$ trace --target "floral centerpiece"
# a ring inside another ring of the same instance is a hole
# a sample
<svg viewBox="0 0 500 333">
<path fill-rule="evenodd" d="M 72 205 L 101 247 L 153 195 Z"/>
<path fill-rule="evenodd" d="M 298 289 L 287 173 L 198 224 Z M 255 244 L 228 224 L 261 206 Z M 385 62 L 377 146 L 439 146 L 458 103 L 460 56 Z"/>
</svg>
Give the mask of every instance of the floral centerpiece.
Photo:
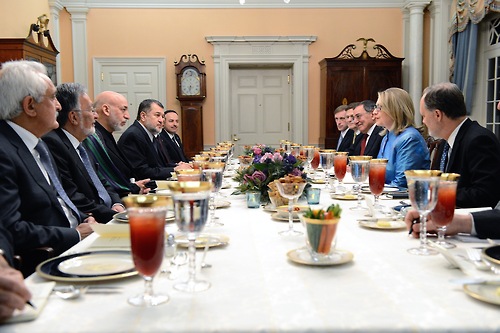
<svg viewBox="0 0 500 333">
<path fill-rule="evenodd" d="M 273 149 L 264 145 L 257 145 L 248 148 L 251 149 L 245 153 L 252 154 L 253 159 L 253 163 L 246 168 L 237 171 L 236 175 L 233 179 L 239 183 L 234 194 L 239 194 L 253 191 L 257 191 L 261 193 L 261 202 L 269 202 L 268 185 L 272 182 L 288 174 L 297 176 L 306 177 L 302 167 L 303 159 L 298 159 L 294 156 L 281 152 L 273 152 Z"/>
</svg>

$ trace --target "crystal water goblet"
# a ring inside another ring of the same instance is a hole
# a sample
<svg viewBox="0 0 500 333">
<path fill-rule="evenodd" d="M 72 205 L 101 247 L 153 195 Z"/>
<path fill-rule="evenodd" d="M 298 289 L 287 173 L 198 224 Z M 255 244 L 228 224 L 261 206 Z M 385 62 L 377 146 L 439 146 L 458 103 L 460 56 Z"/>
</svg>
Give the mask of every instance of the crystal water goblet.
<svg viewBox="0 0 500 333">
<path fill-rule="evenodd" d="M 307 183 L 305 182 L 297 183 L 299 182 L 292 183 L 276 182 L 278 190 L 281 196 L 288 199 L 288 216 L 289 226 L 288 230 L 283 231 L 279 232 L 280 235 L 285 236 L 290 236 L 301 235 L 302 232 L 294 229 L 293 222 L 293 209 L 295 200 L 299 198 L 302 194 L 305 187 Z"/>
<path fill-rule="evenodd" d="M 307 146 L 302 146 L 304 154 L 304 155 L 306 158 L 307 163 L 307 167 L 306 168 L 307 172 L 311 172 L 312 168 L 312 167 L 311 163 L 314 157 L 315 146 L 305 145 Z"/>
<path fill-rule="evenodd" d="M 460 175 L 453 173 L 443 173 L 440 178 L 439 187 L 437 193 L 437 202 L 435 208 L 430 213 L 430 217 L 433 223 L 437 228 L 438 234 L 438 238 L 435 243 L 447 249 L 455 248 L 456 245 L 445 240 L 445 236 L 447 227 L 453 220 L 456 203 L 456 198 L 457 182 Z"/>
<path fill-rule="evenodd" d="M 188 240 L 188 267 L 188 280 L 174 284 L 174 288 L 181 291 L 193 293 L 203 291 L 210 288 L 210 282 L 196 278 L 196 248 L 195 244 L 196 238 L 204 228 L 208 218 L 208 204 L 212 185 L 208 182 L 200 181 L 202 182 L 191 181 L 193 182 L 175 182 L 168 185 L 171 191 L 174 204 L 175 221 L 180 231 L 185 234 Z"/>
<path fill-rule="evenodd" d="M 351 172 L 353 179 L 357 184 L 356 190 L 357 194 L 357 206 L 349 208 L 352 210 L 359 211 L 363 211 L 369 209 L 363 206 L 361 202 L 363 197 L 361 194 L 361 188 L 363 183 L 367 180 L 369 173 L 371 156 L 350 156 L 349 158 L 350 160 Z"/>
<path fill-rule="evenodd" d="M 430 248 L 427 239 L 427 233 L 426 224 L 428 214 L 435 208 L 437 201 L 437 192 L 438 190 L 441 171 L 435 170 L 408 170 L 404 172 L 407 179 L 409 196 L 413 208 L 419 212 L 420 218 L 420 247 L 408 249 L 408 252 L 412 254 L 425 256 L 438 254 L 438 251 Z"/>
<path fill-rule="evenodd" d="M 218 226 L 222 226 L 224 223 L 218 222 L 219 218 L 215 216 L 216 204 L 216 199 L 219 192 L 222 187 L 223 179 L 223 175 L 225 163 L 219 162 L 209 162 L 204 164 L 202 170 L 203 180 L 211 183 L 211 191 L 209 204 L 210 214 L 210 218 L 207 224 L 208 227 Z"/>
<path fill-rule="evenodd" d="M 326 149 L 324 150 L 320 150 L 320 163 L 324 173 L 324 180 L 326 188 L 330 187 L 329 186 L 328 179 L 330 175 L 330 172 L 333 167 L 333 161 L 335 150 L 332 150 Z"/>
</svg>

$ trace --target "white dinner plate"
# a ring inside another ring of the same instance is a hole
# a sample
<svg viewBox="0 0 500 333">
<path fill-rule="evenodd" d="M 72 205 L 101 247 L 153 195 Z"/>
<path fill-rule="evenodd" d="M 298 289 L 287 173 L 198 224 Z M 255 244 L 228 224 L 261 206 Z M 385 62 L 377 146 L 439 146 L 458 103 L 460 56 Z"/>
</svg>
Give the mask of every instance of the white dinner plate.
<svg viewBox="0 0 500 333">
<path fill-rule="evenodd" d="M 489 283 L 485 282 L 486 283 L 472 284 L 464 284 L 463 288 L 466 293 L 470 296 L 481 301 L 493 304 L 500 305 L 500 282 L 493 283 Z"/>
<path fill-rule="evenodd" d="M 393 220 L 381 218 L 379 219 L 364 219 L 358 220 L 359 225 L 366 228 L 386 230 L 397 230 L 406 229 L 406 224 L 404 221 L 398 220 Z"/>
<path fill-rule="evenodd" d="M 125 211 L 113 215 L 113 219 L 118 222 L 125 223 L 129 223 L 128 216 L 126 211 Z M 174 212 L 170 210 L 169 209 L 166 213 L 166 217 L 165 219 L 166 223 L 173 222 L 175 219 Z"/>
<path fill-rule="evenodd" d="M 385 185 L 382 193 L 386 193 L 399 192 L 400 190 L 398 187 Z M 371 193 L 369 186 L 370 185 L 366 185 L 361 187 L 361 191 L 364 193 Z"/>
<path fill-rule="evenodd" d="M 228 244 L 230 239 L 228 236 L 220 234 L 201 234 L 196 237 L 195 244 L 195 248 L 204 248 L 208 241 L 208 246 L 211 247 L 223 246 Z M 189 243 L 188 239 L 187 239 L 186 235 L 180 235 L 175 238 L 178 245 L 182 247 L 188 247 Z"/>
<path fill-rule="evenodd" d="M 332 199 L 341 200 L 346 200 L 348 201 L 357 200 L 358 198 L 356 194 L 336 194 L 335 193 L 331 194 L 331 196 Z"/>
<path fill-rule="evenodd" d="M 263 206 L 262 209 L 267 212 L 271 212 L 272 213 L 277 212 L 277 208 L 272 204 L 267 204 Z"/>
<path fill-rule="evenodd" d="M 215 201 L 215 207 L 216 209 L 229 207 L 232 204 L 228 201 Z"/>
<path fill-rule="evenodd" d="M 289 218 L 287 214 L 286 216 L 279 212 L 274 212 L 276 213 L 271 214 L 271 217 L 275 220 L 280 221 L 284 221 L 288 222 L 289 220 Z M 297 215 L 293 214 L 292 214 L 294 223 L 295 222 L 299 222 L 299 218 Z"/>
<path fill-rule="evenodd" d="M 353 260 L 353 254 L 349 251 L 338 249 L 333 250 L 331 254 L 327 257 L 320 260 L 314 260 L 307 248 L 303 247 L 288 252 L 287 257 L 292 261 L 296 263 L 307 265 L 316 266 L 328 266 L 339 265 L 347 263 Z"/>
</svg>

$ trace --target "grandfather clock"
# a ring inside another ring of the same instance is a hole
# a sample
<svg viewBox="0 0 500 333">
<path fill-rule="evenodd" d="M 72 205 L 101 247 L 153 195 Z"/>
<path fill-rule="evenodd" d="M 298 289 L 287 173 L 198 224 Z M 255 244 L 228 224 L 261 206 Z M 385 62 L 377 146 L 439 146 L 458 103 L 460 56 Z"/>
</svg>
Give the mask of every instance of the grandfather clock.
<svg viewBox="0 0 500 333">
<path fill-rule="evenodd" d="M 401 87 L 402 64 L 403 58 L 394 57 L 382 44 L 376 44 L 369 48 L 367 44 L 376 40 L 360 38 L 356 41 L 363 41 L 363 50 L 359 56 L 354 56 L 353 51 L 357 48 L 355 44 L 347 45 L 335 58 L 326 58 L 320 61 L 320 117 L 322 126 L 321 133 L 324 137 L 325 148 L 335 148 L 339 135 L 336 125 L 333 112 L 339 105 L 371 99 L 376 102 L 379 91 L 392 87 Z M 368 49 L 375 55 L 369 55 Z"/>
<path fill-rule="evenodd" d="M 186 157 L 191 158 L 196 154 L 203 150 L 203 125 L 202 108 L 203 102 L 206 97 L 206 77 L 204 60 L 201 63 L 197 55 L 182 55 L 179 62 L 175 62 L 175 68 L 177 87 L 177 98 L 181 105 L 181 111 L 182 139 Z"/>
</svg>

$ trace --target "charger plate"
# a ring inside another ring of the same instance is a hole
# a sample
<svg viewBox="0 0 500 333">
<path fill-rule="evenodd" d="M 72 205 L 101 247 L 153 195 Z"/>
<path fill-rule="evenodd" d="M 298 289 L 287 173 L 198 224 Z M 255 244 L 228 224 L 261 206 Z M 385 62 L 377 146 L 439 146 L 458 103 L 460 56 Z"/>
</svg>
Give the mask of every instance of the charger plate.
<svg viewBox="0 0 500 333">
<path fill-rule="evenodd" d="M 500 281 L 498 282 L 492 282 L 488 283 L 488 282 L 476 284 L 464 284 L 463 288 L 465 292 L 470 296 L 478 300 L 489 303 L 493 304 L 500 305 Z"/>
<path fill-rule="evenodd" d="M 335 249 L 333 253 L 327 258 L 322 259 L 318 260 L 314 260 L 310 254 L 308 249 L 304 247 L 295 249 L 288 252 L 287 255 L 288 259 L 296 263 L 305 265 L 316 266 L 328 266 L 339 265 L 347 263 L 353 260 L 353 254 L 347 250 Z"/>
<path fill-rule="evenodd" d="M 81 282 L 102 281 L 123 278 L 139 274 L 135 269 L 131 253 L 130 251 L 111 250 L 113 251 L 92 251 L 79 253 L 53 258 L 43 262 L 37 266 L 36 271 L 41 277 L 51 280 L 65 282 Z"/>
<path fill-rule="evenodd" d="M 209 242 L 208 246 L 211 247 L 224 246 L 228 244 L 230 239 L 228 236 L 220 234 L 201 234 L 196 237 L 195 244 L 195 248 L 204 248 L 208 241 Z M 186 235 L 180 235 L 175 238 L 177 244 L 181 247 L 188 247 L 189 243 L 188 239 L 187 239 Z"/>
<path fill-rule="evenodd" d="M 128 216 L 126 211 L 118 213 L 117 213 L 113 215 L 113 219 L 118 222 L 123 223 L 129 223 Z M 166 223 L 170 223 L 175 221 L 175 216 L 173 211 L 172 210 L 168 210 L 166 213 L 166 217 L 165 219 Z"/>
</svg>

